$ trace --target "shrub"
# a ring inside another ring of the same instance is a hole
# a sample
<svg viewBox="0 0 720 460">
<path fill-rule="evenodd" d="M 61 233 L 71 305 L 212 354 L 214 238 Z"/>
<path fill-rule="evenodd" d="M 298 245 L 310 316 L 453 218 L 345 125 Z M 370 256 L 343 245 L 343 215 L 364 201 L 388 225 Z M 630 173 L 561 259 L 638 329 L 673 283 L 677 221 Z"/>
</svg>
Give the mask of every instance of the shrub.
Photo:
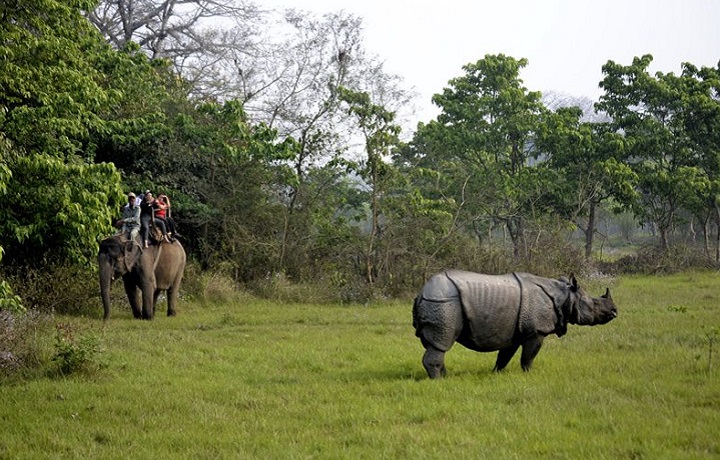
<svg viewBox="0 0 720 460">
<path fill-rule="evenodd" d="M 69 323 L 58 323 L 56 327 L 55 353 L 52 360 L 56 365 L 56 372 L 64 376 L 77 373 L 82 373 L 89 374 L 105 366 L 100 359 L 101 351 L 100 340 L 98 336 L 88 332 L 82 333 L 78 333 L 75 326 Z"/>
<path fill-rule="evenodd" d="M 693 269 L 712 269 L 717 268 L 717 264 L 710 259 L 701 249 L 687 245 L 678 244 L 667 249 L 663 249 L 656 245 L 649 245 L 641 248 L 635 253 L 623 257 L 613 262 L 601 264 L 601 269 L 606 272 L 621 274 L 670 274 Z"/>
<path fill-rule="evenodd" d="M 3 280 L 4 281 L 0 281 L 0 311 L 7 311 L 15 313 L 25 313 L 26 309 L 22 303 L 22 299 L 17 295 L 15 295 L 9 283 Z"/>
<path fill-rule="evenodd" d="M 186 266 L 181 287 L 181 295 L 188 298 L 195 299 L 199 301 L 210 301 L 220 303 L 234 301 L 238 293 L 237 286 L 228 273 L 229 269 L 229 265 L 225 264 L 219 264 L 211 270 L 202 271 L 197 263 L 189 262 Z"/>
<path fill-rule="evenodd" d="M 18 269 L 9 268 L 7 278 L 18 296 L 23 299 L 25 305 L 47 312 L 54 312 L 62 314 L 83 315 L 96 315 L 101 308 L 98 277 L 94 267 L 82 267 L 73 265 L 57 264 L 49 264 L 43 267 L 31 269 L 26 268 Z"/>
<path fill-rule="evenodd" d="M 290 303 L 323 303 L 336 302 L 341 300 L 338 292 L 338 288 L 331 283 L 327 283 L 321 277 L 316 281 L 297 282 L 288 278 L 285 274 L 280 272 L 270 274 L 264 278 L 252 281 L 247 284 L 249 291 L 262 298 L 269 299 L 274 301 Z"/>
<path fill-rule="evenodd" d="M 29 376 L 44 370 L 50 360 L 52 353 L 52 315 L 43 313 L 36 309 L 32 309 L 24 313 L 5 311 L 0 311 L 0 374 L 2 378 Z"/>
</svg>

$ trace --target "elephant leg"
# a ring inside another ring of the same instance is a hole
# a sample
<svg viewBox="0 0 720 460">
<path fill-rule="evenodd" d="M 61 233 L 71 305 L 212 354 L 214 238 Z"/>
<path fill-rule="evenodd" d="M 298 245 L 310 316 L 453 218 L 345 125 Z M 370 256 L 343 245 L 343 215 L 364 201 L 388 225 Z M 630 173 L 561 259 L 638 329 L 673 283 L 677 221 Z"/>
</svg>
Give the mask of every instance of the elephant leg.
<svg viewBox="0 0 720 460">
<path fill-rule="evenodd" d="M 441 378 L 446 376 L 446 369 L 444 363 L 444 358 L 445 352 L 442 351 L 428 344 L 424 355 L 422 361 L 429 377 L 433 379 Z"/>
<path fill-rule="evenodd" d="M 166 294 L 167 300 L 167 316 L 176 316 L 175 304 L 177 300 L 178 294 L 176 286 L 170 286 L 167 290 Z"/>
<path fill-rule="evenodd" d="M 140 301 L 138 288 L 133 284 L 128 282 L 124 282 L 124 288 L 131 307 L 134 318 L 138 319 L 142 317 L 140 306 Z"/>
<path fill-rule="evenodd" d="M 544 338 L 544 337 L 537 335 L 531 337 L 524 341 L 522 345 L 521 364 L 523 371 L 529 371 L 532 365 L 534 359 L 537 355 L 541 348 Z"/>
<path fill-rule="evenodd" d="M 152 320 L 154 316 L 154 303 L 155 293 L 154 289 L 147 288 L 143 288 L 142 297 L 142 318 L 148 320 Z"/>
<path fill-rule="evenodd" d="M 507 365 L 515 354 L 521 344 L 517 343 L 505 348 L 499 350 L 495 366 L 493 370 L 496 372 L 502 371 Z"/>
</svg>

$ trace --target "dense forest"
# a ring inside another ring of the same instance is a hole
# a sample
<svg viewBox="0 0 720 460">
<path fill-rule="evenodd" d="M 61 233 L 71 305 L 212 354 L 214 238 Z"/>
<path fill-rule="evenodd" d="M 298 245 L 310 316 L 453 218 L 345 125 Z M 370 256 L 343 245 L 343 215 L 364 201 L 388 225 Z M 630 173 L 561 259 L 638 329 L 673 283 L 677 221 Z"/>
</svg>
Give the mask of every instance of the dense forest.
<svg viewBox="0 0 720 460">
<path fill-rule="evenodd" d="M 1 257 L 0 308 L 27 306 L 61 308 L 65 292 L 77 304 L 81 289 L 99 306 L 95 273 L 99 240 L 112 233 L 127 191 L 167 193 L 191 261 L 190 277 L 212 272 L 246 288 L 281 282 L 324 286 L 342 301 L 362 301 L 374 296 L 397 296 L 413 292 L 427 275 L 446 266 L 493 272 L 523 269 L 553 276 L 571 271 L 597 270 L 598 235 L 607 236 L 598 225 L 616 214 L 647 230 L 654 255 L 672 255 L 680 239 L 693 242 L 701 263 L 717 264 L 720 250 L 720 70 L 683 63 L 681 74 L 648 72 L 652 56 L 638 56 L 630 63 L 602 62 L 602 95 L 592 107 L 550 99 L 525 87 L 520 75 L 528 60 L 504 55 L 487 55 L 468 65 L 432 98 L 440 114 L 408 131 L 403 120 L 413 97 L 400 78 L 385 72 L 381 61 L 363 50 L 361 19 L 343 12 L 319 17 L 301 11 L 267 12 L 253 3 L 229 0 L 4 0 L 0 6 L 0 248 Z"/>
</svg>

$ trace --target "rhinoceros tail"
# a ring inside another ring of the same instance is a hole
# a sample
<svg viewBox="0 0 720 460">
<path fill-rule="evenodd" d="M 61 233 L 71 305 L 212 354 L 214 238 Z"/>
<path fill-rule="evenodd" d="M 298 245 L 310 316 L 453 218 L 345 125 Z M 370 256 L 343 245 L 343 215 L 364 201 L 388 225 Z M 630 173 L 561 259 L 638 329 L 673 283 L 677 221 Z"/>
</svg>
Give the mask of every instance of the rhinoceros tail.
<svg viewBox="0 0 720 460">
<path fill-rule="evenodd" d="M 412 323 L 413 327 L 415 330 L 415 336 L 420 337 L 419 329 L 418 312 L 418 305 L 420 301 L 421 296 L 417 296 L 414 300 L 413 305 L 412 315 L 413 319 Z"/>
</svg>

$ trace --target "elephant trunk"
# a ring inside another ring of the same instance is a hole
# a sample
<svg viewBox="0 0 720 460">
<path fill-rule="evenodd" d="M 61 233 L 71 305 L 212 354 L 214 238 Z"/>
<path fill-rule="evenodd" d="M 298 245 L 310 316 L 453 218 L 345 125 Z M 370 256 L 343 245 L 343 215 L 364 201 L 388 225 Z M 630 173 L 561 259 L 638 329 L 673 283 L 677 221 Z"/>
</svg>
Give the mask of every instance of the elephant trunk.
<svg viewBox="0 0 720 460">
<path fill-rule="evenodd" d="M 103 304 L 104 314 L 104 321 L 110 318 L 110 307 L 111 303 L 110 296 L 110 290 L 113 279 L 114 270 L 112 265 L 105 254 L 99 254 L 99 271 L 101 295 Z"/>
</svg>

